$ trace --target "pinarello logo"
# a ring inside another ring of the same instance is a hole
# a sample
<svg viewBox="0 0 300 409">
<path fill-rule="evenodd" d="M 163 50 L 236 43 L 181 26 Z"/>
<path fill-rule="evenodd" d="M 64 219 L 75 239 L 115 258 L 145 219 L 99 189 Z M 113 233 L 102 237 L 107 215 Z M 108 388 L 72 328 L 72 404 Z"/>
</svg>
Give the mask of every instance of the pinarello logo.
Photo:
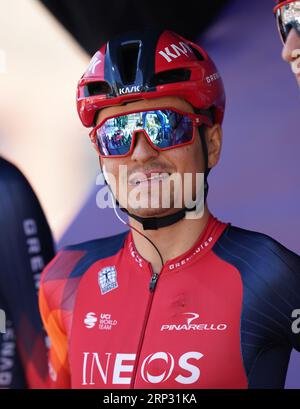
<svg viewBox="0 0 300 409">
<path fill-rule="evenodd" d="M 97 322 L 97 318 L 95 313 L 91 312 L 87 313 L 85 318 L 84 321 L 85 326 L 90 329 L 94 327 L 95 326 Z"/>
<path fill-rule="evenodd" d="M 190 325 L 192 321 L 198 318 L 199 318 L 199 314 L 190 312 L 191 313 L 183 313 L 186 315 L 191 315 L 192 317 L 187 319 L 187 324 Z"/>
<path fill-rule="evenodd" d="M 161 331 L 217 331 L 225 331 L 228 326 L 226 323 L 222 323 L 214 324 L 216 323 L 199 322 L 200 314 L 192 312 L 183 313 L 183 315 L 188 316 L 183 322 L 174 324 L 175 323 L 170 323 L 161 325 Z M 195 322 L 193 321 L 198 320 Z"/>
</svg>

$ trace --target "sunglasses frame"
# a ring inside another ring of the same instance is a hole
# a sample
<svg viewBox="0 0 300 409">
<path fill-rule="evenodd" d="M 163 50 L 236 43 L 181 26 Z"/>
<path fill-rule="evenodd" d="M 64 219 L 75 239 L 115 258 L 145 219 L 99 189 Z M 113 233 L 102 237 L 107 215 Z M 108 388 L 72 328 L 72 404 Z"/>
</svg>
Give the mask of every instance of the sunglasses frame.
<svg viewBox="0 0 300 409">
<path fill-rule="evenodd" d="M 133 151 L 135 146 L 136 134 L 142 132 L 147 139 L 152 148 L 159 152 L 169 150 L 180 147 L 192 144 L 195 139 L 195 131 L 197 127 L 203 124 L 207 125 L 208 127 L 212 127 L 212 123 L 209 117 L 205 115 L 186 112 L 177 109 L 172 107 L 166 106 L 168 107 L 159 107 L 146 109 L 134 110 L 126 112 L 121 113 L 116 115 L 112 115 L 106 118 L 93 128 L 89 134 L 89 136 L 96 150 L 100 157 L 105 158 L 121 158 L 126 157 L 131 155 Z M 142 128 L 134 130 L 132 134 L 131 146 L 129 150 L 126 154 L 114 155 L 107 155 L 101 154 L 100 149 L 98 145 L 98 139 L 96 134 L 98 129 L 108 120 L 132 114 L 153 111 L 160 111 L 163 110 L 169 110 L 175 112 L 184 116 L 188 116 L 192 121 L 193 129 L 193 133 L 192 137 L 190 141 L 175 145 L 170 147 L 160 148 L 153 143 L 146 130 Z"/>
</svg>

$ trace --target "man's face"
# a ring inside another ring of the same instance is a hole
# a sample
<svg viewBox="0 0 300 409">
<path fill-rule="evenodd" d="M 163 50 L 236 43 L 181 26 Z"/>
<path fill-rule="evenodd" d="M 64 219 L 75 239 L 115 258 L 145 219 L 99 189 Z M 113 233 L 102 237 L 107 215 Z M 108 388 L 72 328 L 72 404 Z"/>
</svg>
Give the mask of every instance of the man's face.
<svg viewBox="0 0 300 409">
<path fill-rule="evenodd" d="M 174 213 L 179 210 L 174 204 L 176 200 L 176 193 L 174 193 L 174 184 L 169 184 L 169 178 L 175 174 L 184 180 L 184 174 L 193 174 L 192 192 L 195 196 L 195 174 L 205 172 L 205 166 L 201 142 L 197 128 L 195 140 L 192 144 L 174 148 L 169 150 L 162 151 L 158 151 L 152 147 L 143 132 L 138 132 L 135 137 L 135 145 L 133 151 L 129 156 L 120 158 L 101 158 L 101 163 L 105 174 L 112 175 L 116 183 L 116 190 L 114 193 L 121 205 L 127 208 L 128 211 L 141 217 L 162 216 Z M 104 108 L 99 113 L 97 120 L 97 124 L 101 122 L 108 117 L 119 114 L 123 114 L 137 110 L 171 107 L 184 112 L 194 113 L 192 106 L 184 100 L 177 97 L 165 97 L 156 99 L 135 101 L 122 105 Z M 148 198 L 148 206 L 138 208 L 132 205 L 131 198 L 137 196 L 130 194 L 139 190 L 144 197 Z M 162 205 L 162 195 L 167 191 L 165 187 L 167 183 L 170 187 L 170 204 L 169 209 Z M 127 205 L 124 206 L 124 196 L 120 196 L 120 189 L 125 187 L 127 188 Z M 124 177 L 124 172 L 120 170 L 120 165 L 127 166 L 127 171 L 126 180 Z M 156 198 L 156 207 L 151 206 L 151 201 L 154 194 Z M 184 181 L 182 185 L 182 192 L 184 192 Z M 159 200 L 157 203 L 157 196 L 159 196 Z"/>
<path fill-rule="evenodd" d="M 290 63 L 292 69 L 296 77 L 299 86 L 300 88 L 300 37 L 298 33 L 295 28 L 292 28 L 288 36 L 285 44 L 284 45 L 282 52 L 282 57 L 286 62 Z"/>
</svg>

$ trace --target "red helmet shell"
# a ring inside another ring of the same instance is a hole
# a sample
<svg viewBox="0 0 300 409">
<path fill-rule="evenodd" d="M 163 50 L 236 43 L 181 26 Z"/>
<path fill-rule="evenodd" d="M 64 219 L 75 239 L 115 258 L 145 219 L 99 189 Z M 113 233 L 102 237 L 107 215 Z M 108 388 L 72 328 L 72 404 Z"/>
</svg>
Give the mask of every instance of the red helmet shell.
<svg viewBox="0 0 300 409">
<path fill-rule="evenodd" d="M 213 108 L 216 123 L 222 123 L 225 106 L 225 93 L 221 77 L 215 65 L 203 48 L 171 31 L 165 31 L 154 34 L 146 32 L 129 33 L 110 41 L 94 54 L 86 71 L 78 82 L 77 93 L 77 108 L 79 116 L 84 126 L 89 127 L 93 126 L 96 112 L 105 107 L 116 105 L 139 99 L 145 99 L 158 98 L 166 96 L 175 96 L 183 98 L 195 108 L 202 109 L 208 109 Z M 130 73 L 126 72 L 128 66 L 132 66 Z"/>
</svg>

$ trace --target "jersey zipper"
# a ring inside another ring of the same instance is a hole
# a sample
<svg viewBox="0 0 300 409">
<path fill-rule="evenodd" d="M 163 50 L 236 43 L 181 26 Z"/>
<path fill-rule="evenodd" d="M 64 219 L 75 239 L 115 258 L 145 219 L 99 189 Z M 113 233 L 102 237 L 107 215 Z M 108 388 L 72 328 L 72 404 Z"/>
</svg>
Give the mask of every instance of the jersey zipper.
<svg viewBox="0 0 300 409">
<path fill-rule="evenodd" d="M 153 300 L 154 293 L 159 276 L 159 274 L 158 273 L 154 273 L 151 265 L 149 265 L 151 273 L 151 279 L 149 285 L 150 294 L 147 306 L 140 339 L 139 341 L 135 362 L 132 377 L 130 385 L 130 389 L 133 389 L 135 383 L 137 370 L 139 362 L 142 347 L 144 339 L 146 329 L 150 313 L 150 311 Z"/>
</svg>

